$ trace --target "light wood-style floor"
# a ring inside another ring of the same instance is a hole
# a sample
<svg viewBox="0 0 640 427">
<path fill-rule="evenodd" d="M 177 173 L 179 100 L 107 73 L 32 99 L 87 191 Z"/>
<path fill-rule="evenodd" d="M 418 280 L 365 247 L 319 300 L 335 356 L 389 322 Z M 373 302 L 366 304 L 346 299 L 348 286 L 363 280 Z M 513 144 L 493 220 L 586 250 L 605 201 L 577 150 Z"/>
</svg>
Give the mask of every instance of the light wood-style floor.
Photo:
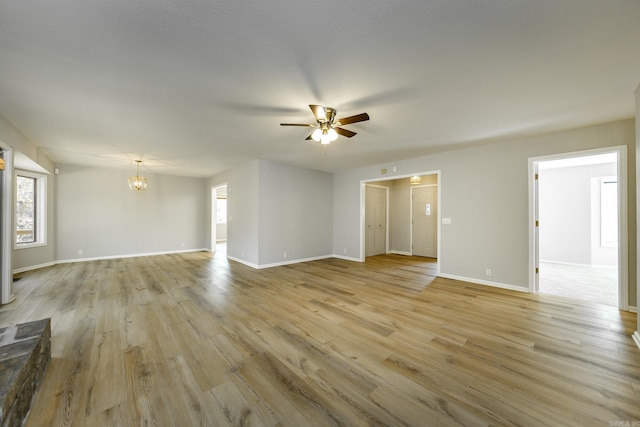
<svg viewBox="0 0 640 427">
<path fill-rule="evenodd" d="M 26 426 L 98 425 L 227 426 L 387 425 L 391 426 L 490 425 L 609 426 L 611 422 L 640 422 L 640 351 L 631 340 L 636 316 L 605 305 L 575 302 L 557 297 L 513 292 L 434 277 L 435 264 L 426 259 L 392 255 L 373 257 L 362 263 L 330 259 L 257 271 L 208 252 L 63 264 L 26 273 L 15 285 L 16 302 L 0 308 L 0 326 L 48 317 L 52 318 L 52 359 L 27 421 Z"/>
</svg>

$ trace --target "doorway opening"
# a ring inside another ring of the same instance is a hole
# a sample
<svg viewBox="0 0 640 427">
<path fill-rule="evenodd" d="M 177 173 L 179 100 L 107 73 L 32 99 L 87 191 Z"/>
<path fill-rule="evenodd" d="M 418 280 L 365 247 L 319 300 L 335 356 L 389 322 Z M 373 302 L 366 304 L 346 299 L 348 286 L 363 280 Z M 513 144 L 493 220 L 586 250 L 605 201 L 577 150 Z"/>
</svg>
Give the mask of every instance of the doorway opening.
<svg viewBox="0 0 640 427">
<path fill-rule="evenodd" d="M 440 171 L 428 171 L 409 175 L 397 176 L 384 180 L 369 180 L 361 182 L 361 261 L 377 252 L 372 249 L 377 246 L 379 251 L 383 246 L 380 242 L 384 242 L 384 253 L 433 258 L 430 262 L 435 262 L 437 275 L 439 272 L 440 244 L 440 222 L 441 200 L 440 181 Z M 386 207 L 379 206 L 376 214 L 374 210 L 373 193 L 377 191 L 381 201 L 386 200 Z M 414 198 L 420 196 L 420 201 Z M 375 226 L 381 226 L 377 231 Z"/>
<path fill-rule="evenodd" d="M 626 147 L 613 148 L 531 159 L 533 194 L 533 256 L 534 271 L 530 288 L 534 292 L 561 296 L 628 309 L 626 219 L 626 172 L 625 167 Z"/>
<path fill-rule="evenodd" d="M 211 251 L 224 255 L 226 254 L 227 237 L 227 184 L 223 184 L 212 188 L 211 225 Z"/>
</svg>

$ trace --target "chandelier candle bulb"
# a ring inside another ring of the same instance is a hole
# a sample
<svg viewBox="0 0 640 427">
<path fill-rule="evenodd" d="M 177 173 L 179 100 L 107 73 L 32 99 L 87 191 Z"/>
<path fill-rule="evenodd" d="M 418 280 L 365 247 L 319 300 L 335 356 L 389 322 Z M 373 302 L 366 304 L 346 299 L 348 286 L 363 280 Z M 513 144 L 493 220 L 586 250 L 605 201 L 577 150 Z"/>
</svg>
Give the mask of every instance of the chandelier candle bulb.
<svg viewBox="0 0 640 427">
<path fill-rule="evenodd" d="M 133 177 L 128 178 L 128 182 L 130 190 L 135 190 L 139 191 L 147 189 L 147 178 L 141 177 L 139 173 L 140 165 L 143 162 L 140 160 L 134 160 L 137 164 L 137 169 L 136 176 L 131 176 Z"/>
</svg>

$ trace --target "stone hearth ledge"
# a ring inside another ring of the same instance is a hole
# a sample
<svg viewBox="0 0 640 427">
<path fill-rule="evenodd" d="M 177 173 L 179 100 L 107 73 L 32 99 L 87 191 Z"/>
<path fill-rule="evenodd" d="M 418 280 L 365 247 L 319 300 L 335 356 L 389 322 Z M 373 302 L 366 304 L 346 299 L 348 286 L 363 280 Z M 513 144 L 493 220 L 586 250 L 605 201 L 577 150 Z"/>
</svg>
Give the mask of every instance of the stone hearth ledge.
<svg viewBox="0 0 640 427">
<path fill-rule="evenodd" d="M 50 318 L 36 321 L 4 327 L 0 327 L 0 426 L 6 426 L 21 425 L 28 413 L 32 399 L 40 383 L 43 374 L 50 360 L 51 354 L 51 339 Z"/>
</svg>

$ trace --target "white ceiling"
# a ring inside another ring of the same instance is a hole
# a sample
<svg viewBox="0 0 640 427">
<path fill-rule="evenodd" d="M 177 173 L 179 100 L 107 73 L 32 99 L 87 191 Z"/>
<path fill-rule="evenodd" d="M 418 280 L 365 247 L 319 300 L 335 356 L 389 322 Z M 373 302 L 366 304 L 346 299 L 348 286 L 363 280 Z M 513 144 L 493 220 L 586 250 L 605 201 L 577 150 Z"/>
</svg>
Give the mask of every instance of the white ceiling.
<svg viewBox="0 0 640 427">
<path fill-rule="evenodd" d="M 111 1 L 97 0 L 0 0 L 0 112 L 57 163 L 134 168 L 133 159 L 141 158 L 151 172 L 207 177 L 250 159 L 270 159 L 319 170 L 334 171 L 403 159 L 493 139 L 541 133 L 632 117 L 635 109 L 633 92 L 640 82 L 640 0 L 415 0 L 233 1 L 199 0 Z M 341 137 L 325 150 L 317 143 L 304 141 L 309 129 L 278 126 L 282 122 L 308 122 L 314 119 L 307 104 L 320 104 L 338 109 L 338 117 L 367 112 L 372 120 L 346 127 L 359 133 L 351 139 Z"/>
</svg>

